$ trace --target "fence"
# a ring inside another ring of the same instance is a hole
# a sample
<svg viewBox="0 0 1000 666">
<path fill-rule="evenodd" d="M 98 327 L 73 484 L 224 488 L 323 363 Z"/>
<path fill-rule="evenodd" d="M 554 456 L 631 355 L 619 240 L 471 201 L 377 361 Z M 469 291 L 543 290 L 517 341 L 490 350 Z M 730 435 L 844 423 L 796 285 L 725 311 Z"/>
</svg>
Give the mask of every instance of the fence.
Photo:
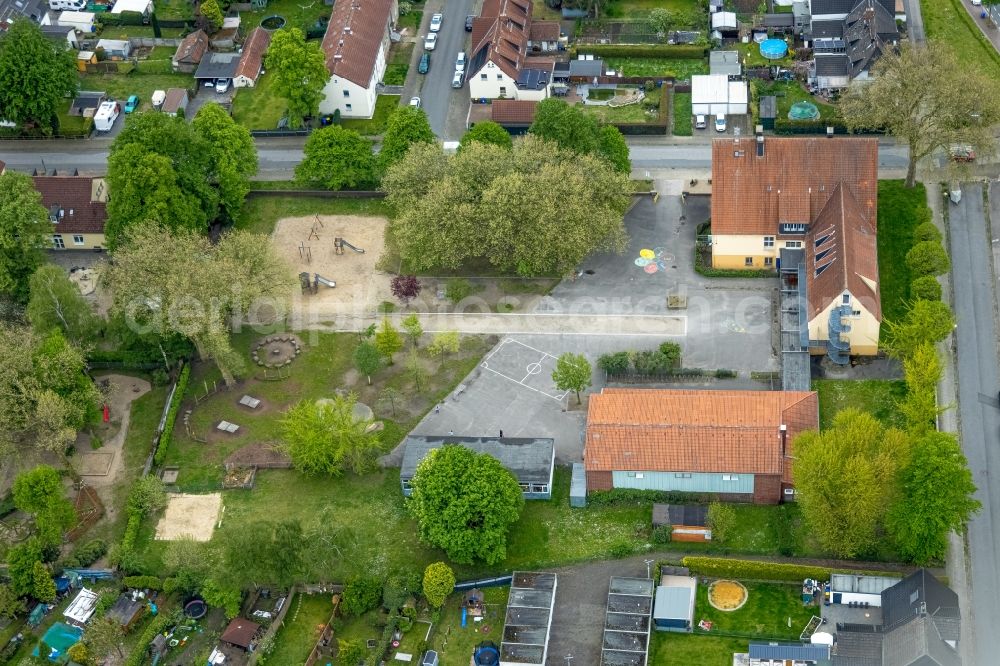
<svg viewBox="0 0 1000 666">
<path fill-rule="evenodd" d="M 284 619 L 295 598 L 298 591 L 297 587 L 292 587 L 289 592 L 286 602 L 265 632 L 258 644 L 270 642 L 283 625 Z M 247 666 L 255 666 L 258 660 L 262 655 L 261 650 L 251 653 Z"/>
<path fill-rule="evenodd" d="M 250 133 L 253 137 L 281 137 L 306 136 L 312 131 L 308 129 L 288 129 L 286 130 L 251 130 Z"/>
<path fill-rule="evenodd" d="M 175 380 L 167 397 L 161 414 L 161 418 L 156 431 L 153 437 L 151 450 L 144 465 L 142 476 L 148 475 L 151 471 L 155 456 L 159 446 L 161 437 L 166 425 L 167 418 L 170 411 L 174 396 L 178 386 L 178 381 Z"/>
<path fill-rule="evenodd" d="M 334 598 L 333 609 L 324 628 L 316 642 L 305 663 L 305 666 L 312 666 L 319 660 L 322 655 L 322 648 L 328 647 L 333 640 L 333 631 L 332 626 L 339 607 L 340 598 L 338 594 Z"/>
<path fill-rule="evenodd" d="M 75 541 L 94 525 L 105 513 L 104 505 L 94 489 L 90 486 L 82 485 L 76 498 L 74 506 L 79 522 L 67 535 L 68 541 Z"/>
<path fill-rule="evenodd" d="M 630 371 L 606 373 L 606 382 L 610 384 L 684 383 L 712 381 L 722 379 L 734 379 L 738 376 L 735 371 L 724 369 L 715 370 L 687 369 L 683 368 L 661 372 L 642 372 Z"/>
</svg>

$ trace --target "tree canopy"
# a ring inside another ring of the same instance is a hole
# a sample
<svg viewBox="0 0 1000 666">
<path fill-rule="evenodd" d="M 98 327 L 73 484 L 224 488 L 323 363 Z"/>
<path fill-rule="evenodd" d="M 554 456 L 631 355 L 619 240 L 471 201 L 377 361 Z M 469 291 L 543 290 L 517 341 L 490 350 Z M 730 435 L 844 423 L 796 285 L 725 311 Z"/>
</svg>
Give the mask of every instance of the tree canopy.
<svg viewBox="0 0 1000 666">
<path fill-rule="evenodd" d="M 516 479 L 496 458 L 456 445 L 446 445 L 429 453 L 419 464 L 411 482 L 412 493 L 407 506 L 418 522 L 421 540 L 430 545 L 442 548 L 455 563 L 470 564 L 477 560 L 493 565 L 506 559 L 506 540 L 511 525 L 517 521 L 524 503 L 522 492 Z"/>
<path fill-rule="evenodd" d="M 445 562 L 436 562 L 428 565 L 425 570 L 423 580 L 423 592 L 429 604 L 435 608 L 440 608 L 450 593 L 454 590 L 456 579 L 453 571 Z"/>
<path fill-rule="evenodd" d="M 958 61 L 950 47 L 943 43 L 934 43 L 932 49 L 903 45 L 898 54 L 892 50 L 882 54 L 873 69 L 871 80 L 864 85 L 849 87 L 840 101 L 839 107 L 849 129 L 882 129 L 910 148 L 906 185 L 911 188 L 915 183 L 917 162 L 937 151 L 947 150 L 953 143 L 970 144 L 978 155 L 992 155 L 995 142 L 992 128 L 1000 119 L 1000 85 L 977 68 Z"/>
<path fill-rule="evenodd" d="M 385 174 L 381 184 L 397 214 L 392 229 L 404 262 L 416 269 L 458 269 L 468 261 L 483 260 L 502 270 L 525 276 L 566 273 L 588 254 L 599 249 L 621 251 L 626 240 L 622 219 L 628 205 L 630 188 L 627 177 L 614 171 L 607 163 L 590 155 L 579 155 L 531 135 L 516 141 L 511 151 L 492 144 L 473 142 L 453 156 L 444 155 L 436 145 L 417 145 Z"/>
<path fill-rule="evenodd" d="M 560 99 L 549 98 L 538 103 L 534 120 L 529 130 L 531 134 L 554 142 L 562 148 L 584 155 L 594 155 L 606 161 L 618 172 L 627 173 L 631 170 L 628 148 L 620 131 L 612 126 L 599 124 L 596 118 Z"/>
<path fill-rule="evenodd" d="M 28 301 L 30 277 L 45 259 L 43 249 L 51 246 L 52 225 L 48 223 L 48 212 L 41 203 L 41 195 L 34 187 L 32 180 L 27 175 L 8 170 L 0 176 L 0 293 L 8 294 L 21 303 Z"/>
<path fill-rule="evenodd" d="M 311 186 L 333 190 L 352 189 L 371 186 L 377 182 L 376 163 L 371 141 L 361 136 L 358 132 L 336 125 L 332 125 L 313 131 L 306 140 L 303 161 L 296 166 L 295 173 L 297 180 Z"/>
<path fill-rule="evenodd" d="M 395 109 L 389 117 L 383 137 L 378 157 L 379 168 L 383 172 L 403 158 L 413 144 L 432 144 L 440 152 L 440 147 L 436 146 L 436 138 L 430 126 L 425 112 L 421 109 L 409 106 L 403 106 Z"/>
<path fill-rule="evenodd" d="M 65 40 L 54 41 L 45 37 L 36 23 L 25 16 L 12 21 L 0 43 L 0 118 L 17 124 L 34 123 L 46 128 L 53 127 L 59 106 L 68 104 L 66 98 L 75 96 L 78 86 L 74 54 L 66 48 Z"/>
<path fill-rule="evenodd" d="M 485 121 L 477 123 L 463 135 L 460 141 L 460 150 L 466 147 L 474 141 L 493 144 L 505 148 L 511 148 L 513 144 L 511 136 L 502 126 L 497 123 L 490 121 Z"/>
<path fill-rule="evenodd" d="M 299 127 L 305 117 L 315 115 L 323 98 L 323 90 L 330 77 L 325 60 L 325 56 L 318 42 L 307 42 L 302 31 L 295 27 L 281 28 L 273 34 L 265 61 L 266 68 L 274 78 L 272 84 L 276 94 L 287 101 L 289 125 L 293 128 Z"/>
<path fill-rule="evenodd" d="M 381 451 L 381 442 L 377 433 L 370 430 L 372 419 L 360 419 L 355 415 L 356 395 L 350 394 L 346 396 L 339 395 L 320 401 L 301 401 L 289 409 L 281 420 L 283 449 L 289 456 L 297 470 L 310 474 L 326 474 L 338 476 L 348 469 L 358 474 L 370 471 L 374 466 L 376 457 Z"/>
<path fill-rule="evenodd" d="M 250 188 L 250 178 L 257 173 L 258 159 L 256 148 L 249 130 L 236 122 L 220 104 L 210 103 L 204 105 L 198 110 L 192 123 L 195 130 L 206 143 L 211 160 L 211 173 L 213 181 L 218 187 L 219 202 L 227 220 L 232 222 L 238 217 Z"/>
<path fill-rule="evenodd" d="M 556 367 L 552 374 L 552 379 L 558 389 L 572 391 L 576 394 L 577 404 L 581 404 L 580 392 L 591 386 L 592 367 L 584 355 L 567 352 L 557 357 Z"/>
<path fill-rule="evenodd" d="M 68 279 L 65 269 L 55 264 L 46 264 L 38 268 L 30 278 L 30 296 L 26 312 L 29 322 L 37 332 L 44 333 L 52 329 L 60 329 L 67 338 L 77 344 L 81 343 L 92 335 L 98 322 L 91 305 L 85 300 L 78 286 Z"/>
</svg>

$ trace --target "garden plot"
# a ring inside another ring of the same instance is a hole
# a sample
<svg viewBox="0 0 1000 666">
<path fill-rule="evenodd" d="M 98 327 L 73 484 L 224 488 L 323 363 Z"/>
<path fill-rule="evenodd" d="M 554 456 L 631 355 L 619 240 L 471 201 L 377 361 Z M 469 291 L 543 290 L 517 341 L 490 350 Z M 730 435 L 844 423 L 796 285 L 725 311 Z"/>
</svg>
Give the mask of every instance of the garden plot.
<svg viewBox="0 0 1000 666">
<path fill-rule="evenodd" d="M 169 497 L 165 513 L 157 525 L 155 539 L 160 540 L 178 540 L 184 538 L 190 538 L 196 541 L 210 541 L 222 509 L 222 497 L 220 492 L 200 495 L 178 494 Z"/>
</svg>

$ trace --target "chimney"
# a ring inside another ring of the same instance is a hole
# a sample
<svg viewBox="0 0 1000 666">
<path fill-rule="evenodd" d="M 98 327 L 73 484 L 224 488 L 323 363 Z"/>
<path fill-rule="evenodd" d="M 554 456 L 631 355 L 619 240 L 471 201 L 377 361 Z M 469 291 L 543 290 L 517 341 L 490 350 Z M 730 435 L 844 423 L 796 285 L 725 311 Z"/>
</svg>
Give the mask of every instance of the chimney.
<svg viewBox="0 0 1000 666">
<path fill-rule="evenodd" d="M 764 147 L 764 137 L 762 133 L 758 133 L 756 138 L 757 152 L 757 157 L 763 157 L 765 148 Z"/>
</svg>

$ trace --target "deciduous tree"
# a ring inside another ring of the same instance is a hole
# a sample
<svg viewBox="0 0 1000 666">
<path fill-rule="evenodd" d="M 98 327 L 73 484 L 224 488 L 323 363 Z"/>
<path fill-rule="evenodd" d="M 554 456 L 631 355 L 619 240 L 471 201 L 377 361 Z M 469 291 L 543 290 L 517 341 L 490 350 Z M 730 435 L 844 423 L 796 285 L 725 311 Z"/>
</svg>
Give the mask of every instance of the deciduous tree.
<svg viewBox="0 0 1000 666">
<path fill-rule="evenodd" d="M 618 128 L 610 125 L 606 125 L 601 127 L 598 133 L 598 145 L 596 153 L 612 166 L 615 171 L 626 174 L 631 172 L 630 152 L 624 137 Z"/>
<path fill-rule="evenodd" d="M 888 513 L 887 524 L 900 555 L 920 566 L 943 560 L 946 554 L 949 532 L 963 534 L 970 519 L 982 506 L 973 498 L 976 488 L 965 457 L 955 437 L 951 434 L 932 431 L 913 441 L 909 462 L 901 471 L 901 495 Z"/>
<path fill-rule="evenodd" d="M 239 615 L 242 598 L 242 593 L 239 587 L 224 584 L 214 578 L 208 578 L 201 589 L 201 595 L 206 603 L 210 606 L 222 608 L 227 619 L 231 619 Z"/>
<path fill-rule="evenodd" d="M 427 380 L 427 373 L 417 353 L 415 348 L 410 350 L 406 360 L 406 368 L 407 374 L 413 383 L 414 387 L 416 393 L 421 393 Z"/>
<path fill-rule="evenodd" d="M 906 358 L 919 346 L 927 342 L 935 343 L 945 339 L 951 332 L 955 325 L 953 316 L 947 305 L 941 301 L 917 300 L 911 304 L 904 318 L 899 322 L 887 321 L 888 333 L 888 350 L 899 358 Z"/>
<path fill-rule="evenodd" d="M 354 412 L 357 397 L 351 394 L 347 396 L 335 396 L 322 402 L 310 401 L 301 401 L 289 409 L 281 420 L 283 447 L 297 469 L 308 474 L 322 473 L 337 476 L 343 473 L 345 468 L 359 474 L 373 469 L 375 456 L 380 452 L 381 444 L 377 433 L 370 432 L 371 419 L 358 419 Z"/>
<path fill-rule="evenodd" d="M 427 348 L 428 353 L 432 356 L 438 356 L 457 353 L 460 347 L 460 337 L 457 331 L 443 331 L 435 334 Z"/>
<path fill-rule="evenodd" d="M 36 561 L 33 566 L 32 575 L 33 580 L 32 595 L 40 601 L 47 602 L 51 602 L 55 600 L 57 593 L 56 587 L 51 574 L 47 567 L 40 561 Z"/>
<path fill-rule="evenodd" d="M 43 546 L 37 537 L 31 537 L 23 542 L 12 547 L 7 553 L 7 573 L 12 591 L 19 597 L 27 596 L 33 593 L 34 585 L 34 574 L 35 564 L 41 562 Z"/>
<path fill-rule="evenodd" d="M 208 25 L 207 32 L 212 33 L 216 32 L 222 25 L 223 21 L 223 13 L 216 0 L 201 0 L 199 8 L 199 13 Z"/>
<path fill-rule="evenodd" d="M 674 20 L 673 16 L 670 11 L 662 7 L 656 7 L 650 11 L 647 20 L 651 28 L 658 34 L 665 35 L 670 29 Z"/>
<path fill-rule="evenodd" d="M 44 260 L 44 248 L 50 247 L 52 228 L 48 221 L 48 212 L 41 203 L 41 196 L 27 175 L 8 170 L 0 176 L 0 293 L 8 294 L 21 303 L 28 301 L 30 277 Z M 7 42 L 5 38 L 0 44 Z"/>
<path fill-rule="evenodd" d="M 906 394 L 900 402 L 899 408 L 907 424 L 907 429 L 911 434 L 922 435 L 936 428 L 936 418 L 943 409 L 938 406 L 936 389 L 942 373 L 941 363 L 933 344 L 926 342 L 917 346 L 903 359 L 904 373 L 907 389 Z"/>
<path fill-rule="evenodd" d="M 315 115 L 323 98 L 323 90 L 331 75 L 326 67 L 325 56 L 317 42 L 306 42 L 304 34 L 296 27 L 278 29 L 273 35 L 266 57 L 266 68 L 274 78 L 272 83 L 276 94 L 287 101 L 289 124 L 293 129 L 299 127 L 304 117 Z"/>
<path fill-rule="evenodd" d="M 915 300 L 941 300 L 942 294 L 942 287 L 934 275 L 926 275 L 917 278 L 912 281 L 910 287 L 910 296 Z"/>
<path fill-rule="evenodd" d="M 393 355 L 397 352 L 402 349 L 403 342 L 398 330 L 392 324 L 389 319 L 385 316 L 379 329 L 375 335 L 375 346 L 380 353 L 387 359 L 389 364 L 393 364 Z"/>
<path fill-rule="evenodd" d="M 940 241 L 923 241 L 915 244 L 906 254 L 905 263 L 915 277 L 926 276 L 938 276 L 947 273 L 950 269 L 950 260 Z"/>
<path fill-rule="evenodd" d="M 258 165 L 257 151 L 249 130 L 236 122 L 224 108 L 218 104 L 211 103 L 202 105 L 191 124 L 205 142 L 211 159 L 211 176 L 219 191 L 219 201 L 226 220 L 233 221 L 238 217 L 250 188 L 250 178 L 256 174 Z"/>
<path fill-rule="evenodd" d="M 592 367 L 584 355 L 567 352 L 557 357 L 556 367 L 552 374 L 552 379 L 558 389 L 563 390 L 572 390 L 576 395 L 577 403 L 581 404 L 580 392 L 591 386 Z"/>
<path fill-rule="evenodd" d="M 1000 88 L 994 79 L 984 74 L 978 67 L 959 62 L 950 48 L 944 43 L 934 43 L 932 51 L 918 46 L 903 46 L 898 54 L 891 50 L 882 54 L 874 67 L 871 85 L 851 86 L 840 100 L 841 113 L 850 129 L 882 129 L 909 147 L 909 162 L 905 184 L 911 188 L 915 182 L 917 162 L 935 152 L 945 150 L 953 143 L 970 144 L 979 155 L 992 154 L 994 147 L 993 127 L 1000 118 Z"/>
<path fill-rule="evenodd" d="M 47 39 L 35 22 L 24 16 L 13 21 L 0 44 L 0 115 L 5 120 L 19 124 L 34 123 L 47 128 L 51 127 L 60 105 L 67 105 L 66 97 L 75 96 L 78 86 L 75 69 L 74 55 L 66 47 L 65 41 Z"/>
<path fill-rule="evenodd" d="M 419 340 L 423 333 L 423 328 L 419 318 L 416 314 L 412 314 L 403 319 L 402 326 L 411 342 L 414 347 L 418 346 Z"/>
<path fill-rule="evenodd" d="M 19 598 L 10 585 L 6 584 L 0 584 L 0 618 L 11 620 L 26 610 L 25 605 L 23 600 Z"/>
<path fill-rule="evenodd" d="M 430 545 L 442 548 L 453 561 L 467 565 L 480 560 L 492 566 L 506 559 L 506 540 L 510 527 L 519 517 L 524 501 L 517 479 L 496 458 L 456 445 L 446 445 L 429 453 L 418 466 L 411 483 L 413 488 L 408 507 L 418 522 L 421 540 Z"/>
<path fill-rule="evenodd" d="M 46 465 L 38 465 L 32 469 L 18 474 L 13 487 L 14 506 L 34 517 L 37 537 L 43 545 L 61 545 L 63 534 L 76 522 L 76 515 L 72 504 L 67 500 L 60 476 L 56 470 Z"/>
<path fill-rule="evenodd" d="M 426 567 L 423 579 L 423 592 L 429 604 L 435 608 L 440 608 L 448 596 L 454 590 L 456 579 L 453 570 L 445 562 L 435 562 Z"/>
<path fill-rule="evenodd" d="M 554 98 L 549 98 L 537 103 L 534 119 L 529 129 L 531 134 L 555 143 L 561 148 L 582 154 L 591 154 L 597 151 L 599 125 L 594 116 L 587 114 L 562 100 Z"/>
<path fill-rule="evenodd" d="M 416 298 L 419 294 L 421 290 L 421 286 L 417 277 L 413 275 L 397 275 L 391 279 L 390 285 L 393 295 L 403 303 L 404 307 L 408 305 L 410 301 Z"/>
<path fill-rule="evenodd" d="M 404 157 L 412 145 L 420 143 L 434 145 L 440 153 L 441 148 L 436 146 L 436 138 L 430 126 L 426 115 L 422 109 L 406 106 L 396 108 L 388 119 L 378 158 L 380 169 L 383 172 Z"/>
<path fill-rule="evenodd" d="M 79 288 L 69 280 L 64 269 L 54 264 L 46 264 L 38 268 L 30 278 L 30 295 L 26 312 L 29 321 L 36 332 L 44 333 L 53 328 L 61 329 L 66 338 L 78 344 L 90 338 L 99 322 L 91 306 L 83 297 Z"/>
<path fill-rule="evenodd" d="M 396 413 L 396 406 L 403 398 L 402 394 L 396 389 L 390 386 L 387 386 L 380 391 L 378 397 L 378 401 L 383 404 L 388 404 L 390 407 L 390 411 L 395 419 Z"/>
<path fill-rule="evenodd" d="M 166 507 L 167 499 L 165 487 L 161 479 L 157 476 L 150 474 L 137 478 L 130 491 L 127 502 L 128 513 L 146 517 L 152 515 Z"/>
<path fill-rule="evenodd" d="M 811 532 L 825 549 L 840 557 L 854 557 L 873 554 L 877 549 L 880 530 L 884 524 L 887 508 L 897 500 L 897 476 L 899 469 L 908 463 L 908 447 L 906 437 L 901 431 L 886 428 L 869 414 L 853 409 L 846 409 L 837 414 L 832 427 L 820 433 L 807 431 L 794 440 L 793 476 L 796 482 L 797 500 Z"/>
<path fill-rule="evenodd" d="M 355 349 L 353 357 L 355 366 L 359 372 L 367 377 L 369 385 L 371 384 L 371 376 L 382 367 L 382 357 L 378 350 L 370 341 L 362 341 Z"/>
<path fill-rule="evenodd" d="M 473 142 L 488 143 L 509 149 L 513 146 L 511 135 L 500 125 L 491 121 L 486 121 L 477 123 L 462 136 L 460 143 L 459 150 L 463 149 Z"/>
<path fill-rule="evenodd" d="M 295 169 L 296 179 L 302 183 L 331 190 L 354 189 L 369 187 L 377 182 L 375 157 L 372 148 L 372 143 L 357 132 L 337 125 L 333 125 L 316 130 L 309 135 L 304 148 L 304 159 Z"/>
<path fill-rule="evenodd" d="M 378 578 L 368 575 L 357 575 L 347 580 L 342 596 L 341 607 L 344 612 L 351 616 L 359 616 L 378 607 L 381 598 L 382 584 Z"/>
</svg>

